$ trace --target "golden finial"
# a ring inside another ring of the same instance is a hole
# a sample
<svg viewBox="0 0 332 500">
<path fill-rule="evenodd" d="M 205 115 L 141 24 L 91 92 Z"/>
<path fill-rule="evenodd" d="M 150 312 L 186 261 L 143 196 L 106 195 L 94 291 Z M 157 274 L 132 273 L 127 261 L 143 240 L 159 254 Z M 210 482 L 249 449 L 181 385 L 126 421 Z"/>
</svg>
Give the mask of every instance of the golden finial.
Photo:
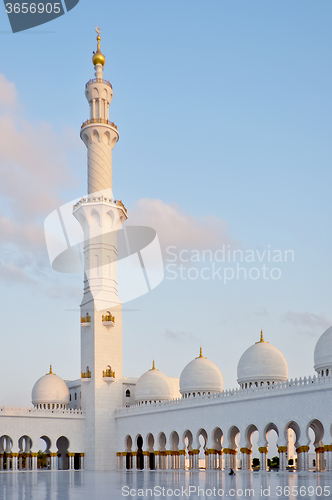
<svg viewBox="0 0 332 500">
<path fill-rule="evenodd" d="M 195 359 L 201 358 L 205 358 L 202 353 L 202 347 L 200 347 L 200 353 L 198 357 Z"/>
<path fill-rule="evenodd" d="M 150 371 L 154 370 L 158 370 L 155 368 L 155 362 L 153 359 L 152 369 L 151 367 Z"/>
<path fill-rule="evenodd" d="M 97 34 L 97 52 L 95 52 L 93 56 L 92 61 L 95 67 L 97 64 L 101 64 L 103 67 L 105 64 L 105 56 L 101 53 L 100 46 L 100 42 L 101 38 L 100 37 L 101 29 L 98 27 L 97 26 L 95 30 Z"/>
<path fill-rule="evenodd" d="M 260 335 L 260 341 L 258 342 L 255 343 L 269 343 L 265 341 L 263 337 L 263 330 L 261 330 Z"/>
<path fill-rule="evenodd" d="M 52 368 L 52 364 L 50 364 L 50 369 L 49 374 L 53 374 Z"/>
</svg>

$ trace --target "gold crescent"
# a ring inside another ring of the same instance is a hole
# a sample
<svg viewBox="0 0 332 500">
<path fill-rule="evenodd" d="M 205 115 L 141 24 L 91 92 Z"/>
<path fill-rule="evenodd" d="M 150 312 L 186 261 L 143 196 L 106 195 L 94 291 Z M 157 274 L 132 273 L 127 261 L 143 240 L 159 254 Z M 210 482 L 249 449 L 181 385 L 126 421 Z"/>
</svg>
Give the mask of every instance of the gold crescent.
<svg viewBox="0 0 332 500">
<path fill-rule="evenodd" d="M 101 31 L 102 32 L 101 28 L 97 27 L 96 26 L 95 30 L 98 35 L 100 35 Z"/>
</svg>

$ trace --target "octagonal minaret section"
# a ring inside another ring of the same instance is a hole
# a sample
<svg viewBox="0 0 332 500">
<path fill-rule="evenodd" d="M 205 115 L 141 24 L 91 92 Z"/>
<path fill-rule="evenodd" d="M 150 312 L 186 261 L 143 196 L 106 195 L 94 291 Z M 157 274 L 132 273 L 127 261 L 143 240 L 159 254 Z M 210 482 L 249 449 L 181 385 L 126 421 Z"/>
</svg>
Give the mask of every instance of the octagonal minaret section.
<svg viewBox="0 0 332 500">
<path fill-rule="evenodd" d="M 85 88 L 85 95 L 88 101 L 90 109 L 90 118 L 82 124 L 80 136 L 87 148 L 88 160 L 88 193 L 91 194 L 106 190 L 109 190 L 109 197 L 112 197 L 112 150 L 119 138 L 119 134 L 116 125 L 109 118 L 109 107 L 113 97 L 113 91 L 111 83 L 103 78 L 103 68 L 105 64 L 105 56 L 101 53 L 100 46 L 100 32 L 96 30 L 98 34 L 97 39 L 97 49 L 92 58 L 95 71 L 95 78 L 88 81 Z"/>
</svg>

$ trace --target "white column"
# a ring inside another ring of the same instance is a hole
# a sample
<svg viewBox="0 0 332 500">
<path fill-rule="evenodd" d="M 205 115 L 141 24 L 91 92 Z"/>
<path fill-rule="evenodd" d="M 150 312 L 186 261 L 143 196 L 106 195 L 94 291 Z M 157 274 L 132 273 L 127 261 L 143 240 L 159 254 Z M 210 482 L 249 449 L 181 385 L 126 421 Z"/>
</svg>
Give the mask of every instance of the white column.
<svg viewBox="0 0 332 500">
<path fill-rule="evenodd" d="M 267 471 L 267 447 L 261 447 L 259 448 L 260 456 L 260 470 L 263 471 Z"/>
<path fill-rule="evenodd" d="M 18 469 L 18 452 L 14 452 L 13 454 L 12 452 L 12 469 L 13 471 L 17 471 Z"/>
<path fill-rule="evenodd" d="M 181 450 L 180 459 L 180 469 L 185 469 L 185 451 L 183 450 Z"/>
<path fill-rule="evenodd" d="M 80 453 L 80 469 L 84 469 L 84 453 Z"/>
<path fill-rule="evenodd" d="M 149 456 L 148 452 L 144 452 L 144 456 L 143 454 L 144 460 L 144 469 L 149 469 Z"/>
<path fill-rule="evenodd" d="M 38 460 L 37 456 L 38 456 L 37 452 L 33 452 L 31 453 L 32 459 L 32 463 L 31 470 L 32 470 L 36 471 L 37 469 L 37 460 Z"/>
<path fill-rule="evenodd" d="M 136 454 L 133 453 L 132 458 L 132 467 L 133 469 L 137 469 L 137 458 Z"/>
</svg>

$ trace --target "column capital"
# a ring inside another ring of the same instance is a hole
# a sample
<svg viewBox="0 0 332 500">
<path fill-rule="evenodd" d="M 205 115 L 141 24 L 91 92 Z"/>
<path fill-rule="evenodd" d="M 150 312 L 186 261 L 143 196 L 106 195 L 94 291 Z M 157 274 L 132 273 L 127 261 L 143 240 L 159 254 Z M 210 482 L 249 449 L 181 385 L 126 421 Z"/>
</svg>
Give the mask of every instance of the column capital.
<svg viewBox="0 0 332 500">
<path fill-rule="evenodd" d="M 266 447 L 259 447 L 258 449 L 259 453 L 266 453 L 268 452 L 268 448 Z"/>
<path fill-rule="evenodd" d="M 278 448 L 278 452 L 281 453 L 286 453 L 287 451 L 287 446 L 279 446 Z"/>
<path fill-rule="evenodd" d="M 246 454 L 252 454 L 252 450 L 246 447 L 244 447 L 240 449 L 240 452 Z"/>
</svg>

